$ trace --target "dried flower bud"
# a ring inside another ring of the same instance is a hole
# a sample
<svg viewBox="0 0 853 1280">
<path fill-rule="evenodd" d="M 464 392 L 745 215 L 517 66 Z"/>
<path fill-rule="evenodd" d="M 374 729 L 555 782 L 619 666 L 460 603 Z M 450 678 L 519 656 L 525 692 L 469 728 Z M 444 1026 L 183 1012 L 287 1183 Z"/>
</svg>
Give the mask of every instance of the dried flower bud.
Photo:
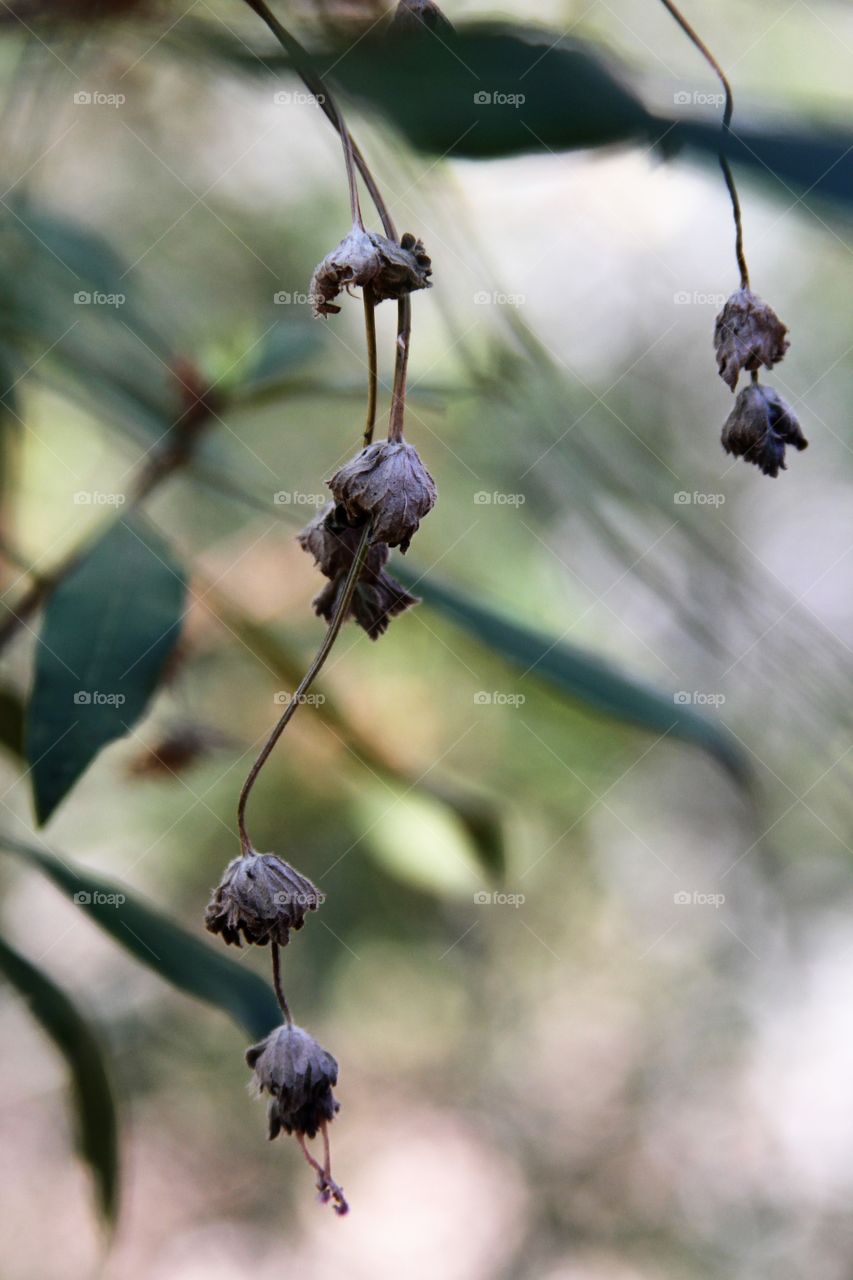
<svg viewBox="0 0 853 1280">
<path fill-rule="evenodd" d="M 325 1050 L 303 1029 L 294 1025 L 282 1025 L 263 1040 L 246 1051 L 246 1062 L 254 1071 L 257 1091 L 271 1095 L 269 1111 L 269 1139 L 275 1139 L 283 1129 L 287 1134 L 297 1133 L 313 1139 L 323 1123 L 333 1119 L 339 1108 L 331 1090 L 338 1078 L 338 1064 L 332 1055 Z"/>
<path fill-rule="evenodd" d="M 719 374 L 734 392 L 741 370 L 756 371 L 763 365 L 769 369 L 782 360 L 790 344 L 786 340 L 787 329 L 772 309 L 747 288 L 741 288 L 729 298 L 716 320 L 714 338 Z"/>
<path fill-rule="evenodd" d="M 205 923 L 209 932 L 221 934 L 225 943 L 241 945 L 241 934 L 247 943 L 266 944 L 269 940 L 285 947 L 289 940 L 289 931 L 301 929 L 307 911 L 317 909 L 324 897 L 313 884 L 282 859 L 273 854 L 261 854 L 253 851 L 233 860 L 228 866 L 207 908 Z"/>
<path fill-rule="evenodd" d="M 382 235 L 354 226 L 349 234 L 316 268 L 311 281 L 310 292 L 316 315 L 337 314 L 341 308 L 333 302 L 342 290 L 359 285 L 374 303 L 398 298 L 413 291 L 430 287 L 431 262 L 421 242 L 409 234 L 404 235 L 399 245 Z"/>
<path fill-rule="evenodd" d="M 389 31 L 394 36 L 400 34 L 407 35 L 421 32 L 425 29 L 441 36 L 448 36 L 454 34 L 454 28 L 434 0 L 399 0 Z"/>
<path fill-rule="evenodd" d="M 298 536 L 301 547 L 312 554 L 321 572 L 331 581 L 313 601 L 315 612 L 330 624 L 360 541 L 360 531 L 337 519 L 335 503 L 328 503 Z M 408 592 L 384 569 L 390 553 L 385 543 L 373 543 L 368 550 L 366 560 L 354 592 L 348 614 L 374 639 L 385 633 L 392 618 L 420 601 Z"/>
<path fill-rule="evenodd" d="M 287 1024 L 276 1029 L 262 1041 L 246 1050 L 246 1062 L 254 1072 L 254 1084 L 258 1093 L 271 1095 L 268 1110 L 269 1138 L 274 1140 L 282 1131 L 295 1135 L 307 1160 L 317 1174 L 317 1186 L 324 1202 L 333 1201 L 337 1214 L 346 1214 L 348 1207 L 343 1191 L 332 1179 L 327 1125 L 340 1109 L 332 1091 L 338 1079 L 338 1063 L 310 1034 L 298 1026 Z M 306 1148 L 305 1139 L 315 1137 L 319 1130 L 323 1135 L 325 1155 L 324 1165 L 320 1165 Z"/>
<path fill-rule="evenodd" d="M 421 519 L 429 513 L 436 501 L 436 487 L 414 448 L 403 441 L 386 441 L 372 444 L 363 449 L 357 456 L 338 470 L 328 483 L 333 495 L 351 523 L 358 524 L 369 518 L 373 521 L 372 540 L 406 551 Z"/>
<path fill-rule="evenodd" d="M 766 475 L 776 478 L 780 469 L 786 469 L 785 456 L 786 445 L 790 445 L 802 452 L 808 445 L 798 421 L 789 407 L 774 390 L 759 384 L 751 384 L 739 393 L 733 410 L 723 427 L 722 443 L 726 452 L 743 458 L 757 466 Z"/>
</svg>

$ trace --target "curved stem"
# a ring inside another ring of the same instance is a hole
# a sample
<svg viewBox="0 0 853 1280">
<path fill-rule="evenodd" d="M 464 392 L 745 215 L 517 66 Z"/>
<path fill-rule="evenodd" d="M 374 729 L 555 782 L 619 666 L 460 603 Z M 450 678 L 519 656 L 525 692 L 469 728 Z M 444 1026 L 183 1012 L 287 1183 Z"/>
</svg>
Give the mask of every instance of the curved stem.
<svg viewBox="0 0 853 1280">
<path fill-rule="evenodd" d="M 405 408 L 406 384 L 411 335 L 411 301 L 409 295 L 405 295 L 398 300 L 398 315 L 395 368 L 391 407 L 389 421 L 388 439 L 392 441 L 401 441 L 403 434 L 403 424 Z"/>
<path fill-rule="evenodd" d="M 252 852 L 252 845 L 246 829 L 245 814 L 247 802 L 258 776 L 290 720 L 316 677 L 322 668 L 335 642 L 347 615 L 357 583 L 367 555 L 371 526 L 369 521 L 365 526 L 333 616 L 323 640 L 310 666 L 300 682 L 284 712 L 274 727 L 252 767 L 242 787 L 238 803 L 237 815 L 242 855 Z"/>
<path fill-rule="evenodd" d="M 695 30 L 671 0 L 661 0 L 664 6 L 711 67 L 720 81 L 725 95 L 725 103 L 722 126 L 723 142 L 719 155 L 719 162 L 731 201 L 736 233 L 735 251 L 743 289 L 749 287 L 749 274 L 744 249 L 741 209 L 735 181 L 724 148 L 725 140 L 729 134 L 734 107 L 734 100 L 730 83 L 720 64 Z"/>
<path fill-rule="evenodd" d="M 378 378 L 378 363 L 375 312 L 375 304 L 364 290 L 363 294 L 368 370 L 368 400 L 366 420 L 363 438 L 364 448 L 372 442 L 376 418 Z"/>
<path fill-rule="evenodd" d="M 245 0 L 271 31 L 290 58 L 297 72 L 341 137 L 347 170 L 354 221 L 362 225 L 357 193 L 354 189 L 353 165 L 360 173 L 382 222 L 386 235 L 396 242 L 397 234 L 393 220 L 364 157 L 350 135 L 340 110 L 323 79 L 313 66 L 308 52 L 276 17 L 263 0 Z"/>
<path fill-rule="evenodd" d="M 273 957 L 273 985 L 275 989 L 275 997 L 278 1001 L 278 1006 L 288 1027 L 292 1027 L 293 1022 L 282 984 L 282 958 L 279 954 L 278 942 L 270 942 L 270 953 Z"/>
</svg>

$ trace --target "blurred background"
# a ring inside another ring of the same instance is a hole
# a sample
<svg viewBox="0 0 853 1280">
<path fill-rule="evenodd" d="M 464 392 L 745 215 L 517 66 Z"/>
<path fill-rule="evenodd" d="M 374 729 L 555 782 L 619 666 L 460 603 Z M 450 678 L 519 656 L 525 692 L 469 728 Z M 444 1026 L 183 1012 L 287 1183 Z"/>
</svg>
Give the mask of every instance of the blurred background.
<svg viewBox="0 0 853 1280">
<path fill-rule="evenodd" d="M 340 1061 L 334 1167 L 353 1208 L 342 1222 L 320 1207 L 295 1142 L 266 1143 L 264 1107 L 247 1095 L 246 1036 L 226 1015 L 168 986 L 19 856 L 0 862 L 3 936 L 74 999 L 105 1045 L 120 1121 L 122 1208 L 108 1252 L 76 1140 L 65 1063 L 13 989 L 3 986 L 0 1132 L 8 1163 L 0 1213 L 6 1280 L 94 1276 L 172 1280 L 301 1277 L 593 1280 L 847 1278 L 853 1184 L 853 1042 L 846 1005 L 853 973 L 850 866 L 853 519 L 849 500 L 852 264 L 849 207 L 752 168 L 737 169 L 753 286 L 792 330 L 785 363 L 764 378 L 793 405 L 811 444 L 775 482 L 721 452 L 719 433 L 732 401 L 713 363 L 713 320 L 737 281 L 729 200 L 712 152 L 662 148 L 658 137 L 572 151 L 530 140 L 527 153 L 483 160 L 416 149 L 344 79 L 388 16 L 370 3 L 297 3 L 277 10 L 319 57 L 401 229 L 421 235 L 433 260 L 434 289 L 415 296 L 408 433 L 438 483 L 440 498 L 399 569 L 425 598 L 376 643 L 347 627 L 317 687 L 325 701 L 296 715 L 252 797 L 254 839 L 309 874 L 328 898 L 283 955 L 293 1013 Z M 176 657 L 146 716 L 94 763 L 42 832 L 35 827 L 29 771 L 5 730 L 0 799 L 4 836 L 45 848 L 141 896 L 201 940 L 208 893 L 237 849 L 234 803 L 250 762 L 323 635 L 310 603 L 322 582 L 293 537 L 324 500 L 326 477 L 358 447 L 365 390 L 361 301 L 317 322 L 306 295 L 313 268 L 350 226 L 339 140 L 248 7 L 231 3 L 78 4 L 71 20 L 48 2 L 7 13 L 0 24 L 3 427 L 2 601 L 13 613 L 33 582 L 115 515 L 181 404 L 179 370 L 217 388 L 216 410 L 191 463 L 151 490 L 144 509 L 189 573 L 188 609 Z M 732 78 L 743 128 L 840 132 L 851 125 L 853 13 L 844 3 L 684 5 Z M 447 3 L 451 21 L 536 22 L 545 49 L 560 37 L 586 42 L 659 119 L 719 120 L 718 84 L 660 4 L 639 1 Z M 12 720 L 33 679 L 35 613 L 3 649 L 3 682 Z M 396 313 L 378 309 L 383 412 L 387 412 Z M 266 954 L 240 953 L 236 963 L 267 977 Z"/>
</svg>

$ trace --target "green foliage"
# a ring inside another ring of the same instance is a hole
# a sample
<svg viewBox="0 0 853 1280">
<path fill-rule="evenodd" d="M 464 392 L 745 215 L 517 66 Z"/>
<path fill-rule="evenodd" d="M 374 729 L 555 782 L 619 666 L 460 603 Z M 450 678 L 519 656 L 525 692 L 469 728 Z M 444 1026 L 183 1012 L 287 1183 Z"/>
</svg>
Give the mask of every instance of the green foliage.
<svg viewBox="0 0 853 1280">
<path fill-rule="evenodd" d="M 102 748 L 125 733 L 142 716 L 178 638 L 185 597 L 185 579 L 164 541 L 134 517 L 117 520 L 59 585 L 47 603 L 36 654 L 35 681 L 27 713 L 26 756 L 30 766 L 37 818 L 44 824 Z"/>
<path fill-rule="evenodd" d="M 281 1018 L 271 988 L 245 965 L 237 963 L 205 943 L 128 890 L 125 886 L 108 881 L 38 848 L 3 836 L 0 845 L 23 857 L 45 874 L 57 888 L 137 960 L 179 989 L 224 1011 L 254 1039 L 262 1038 Z"/>
<path fill-rule="evenodd" d="M 74 1103 L 77 1116 L 81 1154 L 91 1168 L 96 1184 L 100 1208 L 110 1224 L 116 1219 L 119 1197 L 118 1121 L 114 1097 L 101 1046 L 91 1026 L 68 996 L 43 972 L 18 953 L 0 936 L 0 971 L 26 1001 L 32 1014 L 65 1058 L 70 1073 Z"/>
</svg>

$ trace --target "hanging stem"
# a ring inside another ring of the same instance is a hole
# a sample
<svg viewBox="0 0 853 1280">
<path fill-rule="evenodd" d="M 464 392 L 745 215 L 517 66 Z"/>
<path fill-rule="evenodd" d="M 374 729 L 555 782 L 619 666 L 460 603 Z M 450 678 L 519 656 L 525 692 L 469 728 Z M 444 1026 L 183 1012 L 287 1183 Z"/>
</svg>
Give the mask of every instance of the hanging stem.
<svg viewBox="0 0 853 1280">
<path fill-rule="evenodd" d="M 405 405 L 407 372 L 411 337 L 411 301 L 409 295 L 405 295 L 398 300 L 398 315 L 395 370 L 389 421 L 388 439 L 392 441 L 401 441 L 403 434 L 403 425 Z"/>
<path fill-rule="evenodd" d="M 378 366 L 375 312 L 375 305 L 365 289 L 363 297 L 368 368 L 368 405 L 363 440 L 364 448 L 372 442 L 377 410 Z"/>
<path fill-rule="evenodd" d="M 245 816 L 247 801 L 258 776 L 290 720 L 328 657 L 347 615 L 357 583 L 367 555 L 371 526 L 370 521 L 364 527 L 353 562 L 348 573 L 332 619 L 318 651 L 287 706 L 262 748 L 243 785 L 239 798 L 237 815 L 242 855 L 250 853 L 253 848 L 246 829 Z"/>
<path fill-rule="evenodd" d="M 292 1026 L 292 1019 L 287 1001 L 284 992 L 281 975 L 280 949 L 278 942 L 270 941 L 272 963 L 273 983 L 277 1000 L 287 1026 Z"/>
<path fill-rule="evenodd" d="M 352 139 L 339 108 L 321 76 L 314 67 L 307 51 L 290 31 L 277 19 L 264 0 L 244 0 L 271 31 L 290 58 L 296 71 L 340 136 L 344 150 L 354 221 L 363 227 L 353 171 L 353 165 L 360 173 L 382 222 L 386 235 L 396 242 L 397 234 L 393 220 L 370 170 L 359 149 Z"/>
<path fill-rule="evenodd" d="M 734 106 L 733 94 L 730 83 L 720 64 L 695 30 L 671 0 L 661 0 L 664 6 L 711 67 L 720 81 L 725 95 L 725 103 L 722 126 L 722 143 L 719 155 L 719 161 L 731 202 L 736 232 L 735 250 L 742 288 L 749 288 L 749 274 L 744 249 L 741 208 L 734 178 L 725 151 L 725 143 L 729 135 Z"/>
</svg>

